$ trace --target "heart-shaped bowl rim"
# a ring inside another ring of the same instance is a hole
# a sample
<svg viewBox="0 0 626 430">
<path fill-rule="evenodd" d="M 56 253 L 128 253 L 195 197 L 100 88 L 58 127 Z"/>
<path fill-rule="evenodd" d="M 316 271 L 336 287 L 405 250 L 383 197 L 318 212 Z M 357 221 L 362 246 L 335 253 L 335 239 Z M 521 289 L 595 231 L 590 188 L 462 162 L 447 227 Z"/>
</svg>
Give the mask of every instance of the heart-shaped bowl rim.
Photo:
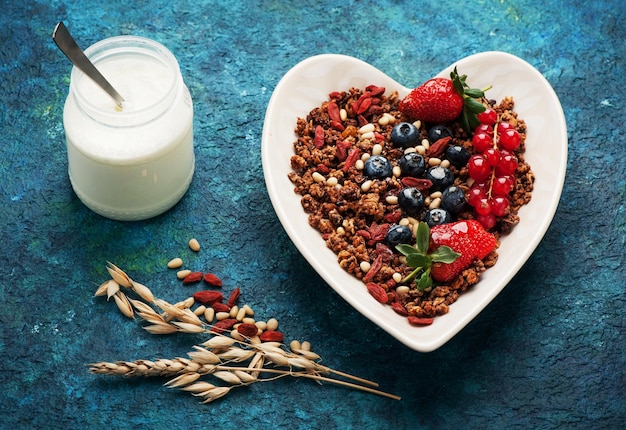
<svg viewBox="0 0 626 430">
<path fill-rule="evenodd" d="M 296 121 L 326 100 L 331 92 L 365 87 L 370 84 L 386 87 L 386 94 L 396 90 L 401 98 L 411 91 L 369 64 L 353 57 L 336 54 L 322 54 L 305 59 L 287 72 L 274 89 L 266 111 L 262 137 L 262 161 L 266 186 L 275 211 L 283 227 L 299 251 L 324 280 L 345 300 L 366 317 L 408 347 L 421 352 L 433 351 L 443 345 L 460 331 L 494 299 L 526 262 L 543 238 L 556 212 L 565 177 L 567 158 L 567 129 L 562 107 L 556 94 L 546 79 L 532 65 L 511 54 L 494 50 L 472 55 L 457 61 L 437 75 L 447 77 L 456 65 L 459 73 L 468 75 L 468 84 L 475 88 L 494 87 L 486 93 L 490 99 L 500 100 L 507 96 L 513 96 L 517 113 L 527 124 L 526 152 L 525 157 L 536 177 L 531 201 L 519 210 L 520 223 L 507 235 L 502 237 L 497 264 L 483 273 L 479 282 L 459 297 L 447 314 L 435 318 L 433 324 L 423 327 L 412 327 L 405 317 L 399 316 L 388 306 L 375 301 L 361 281 L 346 272 L 338 265 L 336 256 L 326 245 L 320 234 L 308 224 L 308 218 L 287 175 L 291 170 L 290 159 L 293 154 Z"/>
</svg>

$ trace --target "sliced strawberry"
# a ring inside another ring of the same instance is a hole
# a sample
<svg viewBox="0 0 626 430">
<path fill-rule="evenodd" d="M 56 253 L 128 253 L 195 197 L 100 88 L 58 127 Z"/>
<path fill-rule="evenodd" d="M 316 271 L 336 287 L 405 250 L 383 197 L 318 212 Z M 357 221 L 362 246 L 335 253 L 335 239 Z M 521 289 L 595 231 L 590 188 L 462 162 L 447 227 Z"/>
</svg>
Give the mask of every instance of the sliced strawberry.
<svg viewBox="0 0 626 430">
<path fill-rule="evenodd" d="M 434 250 L 440 246 L 445 245 L 461 255 L 456 260 L 451 263 L 442 263 L 436 262 L 432 264 L 431 275 L 434 280 L 440 282 L 446 282 L 450 281 L 456 277 L 464 270 L 470 266 L 474 261 L 483 259 L 496 247 L 497 241 L 495 237 L 484 229 L 480 223 L 474 220 L 463 220 L 463 221 L 435 226 L 430 230 L 431 240 L 430 248 Z"/>
</svg>

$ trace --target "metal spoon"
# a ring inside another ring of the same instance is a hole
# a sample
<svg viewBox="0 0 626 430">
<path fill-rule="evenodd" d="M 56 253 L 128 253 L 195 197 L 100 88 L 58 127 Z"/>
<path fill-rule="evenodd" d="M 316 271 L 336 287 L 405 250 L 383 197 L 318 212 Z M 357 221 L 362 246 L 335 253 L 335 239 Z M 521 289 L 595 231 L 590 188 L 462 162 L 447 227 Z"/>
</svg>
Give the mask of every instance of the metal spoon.
<svg viewBox="0 0 626 430">
<path fill-rule="evenodd" d="M 97 69 L 78 46 L 63 23 L 59 22 L 56 26 L 53 32 L 52 37 L 56 44 L 60 49 L 76 67 L 82 71 L 104 90 L 108 94 L 110 95 L 119 107 L 122 107 L 122 103 L 124 99 L 111 85 L 101 73 Z"/>
</svg>

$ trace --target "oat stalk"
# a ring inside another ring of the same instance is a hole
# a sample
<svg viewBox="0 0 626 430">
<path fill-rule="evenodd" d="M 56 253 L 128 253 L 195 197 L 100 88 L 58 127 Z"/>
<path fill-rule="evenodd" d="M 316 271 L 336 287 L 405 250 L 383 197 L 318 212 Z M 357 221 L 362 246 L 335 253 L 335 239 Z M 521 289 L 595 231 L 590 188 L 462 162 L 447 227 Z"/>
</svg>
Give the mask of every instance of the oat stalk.
<svg viewBox="0 0 626 430">
<path fill-rule="evenodd" d="M 89 371 L 94 374 L 133 377 L 162 377 L 171 378 L 164 385 L 168 387 L 186 391 L 203 399 L 203 403 L 209 403 L 226 395 L 234 388 L 247 386 L 257 382 L 268 382 L 285 376 L 315 380 L 319 383 L 326 382 L 397 400 L 401 397 L 377 389 L 377 383 L 320 364 L 321 357 L 310 350 L 308 342 L 293 341 L 288 351 L 281 342 L 262 342 L 258 336 L 227 336 L 217 324 L 200 319 L 199 313 L 191 309 L 194 304 L 193 297 L 174 304 L 155 297 L 145 285 L 133 281 L 126 273 L 112 263 L 108 263 L 107 269 L 112 278 L 99 286 L 94 295 L 111 297 L 121 312 L 129 318 L 140 318 L 149 324 L 142 326 L 148 332 L 161 335 L 174 333 L 207 334 L 210 338 L 187 353 L 187 357 L 177 357 L 170 359 L 100 362 L 89 364 Z M 260 377 L 263 373 L 274 376 Z"/>
</svg>

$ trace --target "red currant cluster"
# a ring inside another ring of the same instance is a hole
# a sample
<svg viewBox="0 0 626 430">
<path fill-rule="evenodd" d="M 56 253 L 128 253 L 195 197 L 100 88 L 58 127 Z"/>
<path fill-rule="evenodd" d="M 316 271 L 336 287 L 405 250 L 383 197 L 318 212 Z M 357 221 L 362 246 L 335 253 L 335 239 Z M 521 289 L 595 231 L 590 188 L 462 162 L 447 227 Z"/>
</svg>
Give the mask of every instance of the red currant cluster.
<svg viewBox="0 0 626 430">
<path fill-rule="evenodd" d="M 504 217 L 508 212 L 510 204 L 509 196 L 515 185 L 515 172 L 518 166 L 518 161 L 513 152 L 520 146 L 520 135 L 511 124 L 499 120 L 496 112 L 492 108 L 488 108 L 477 116 L 481 124 L 476 128 L 472 141 L 476 153 L 470 157 L 467 165 L 470 178 L 474 181 L 467 195 L 467 202 L 473 207 L 476 214 L 476 219 L 488 230 L 495 226 L 497 217 Z"/>
</svg>

